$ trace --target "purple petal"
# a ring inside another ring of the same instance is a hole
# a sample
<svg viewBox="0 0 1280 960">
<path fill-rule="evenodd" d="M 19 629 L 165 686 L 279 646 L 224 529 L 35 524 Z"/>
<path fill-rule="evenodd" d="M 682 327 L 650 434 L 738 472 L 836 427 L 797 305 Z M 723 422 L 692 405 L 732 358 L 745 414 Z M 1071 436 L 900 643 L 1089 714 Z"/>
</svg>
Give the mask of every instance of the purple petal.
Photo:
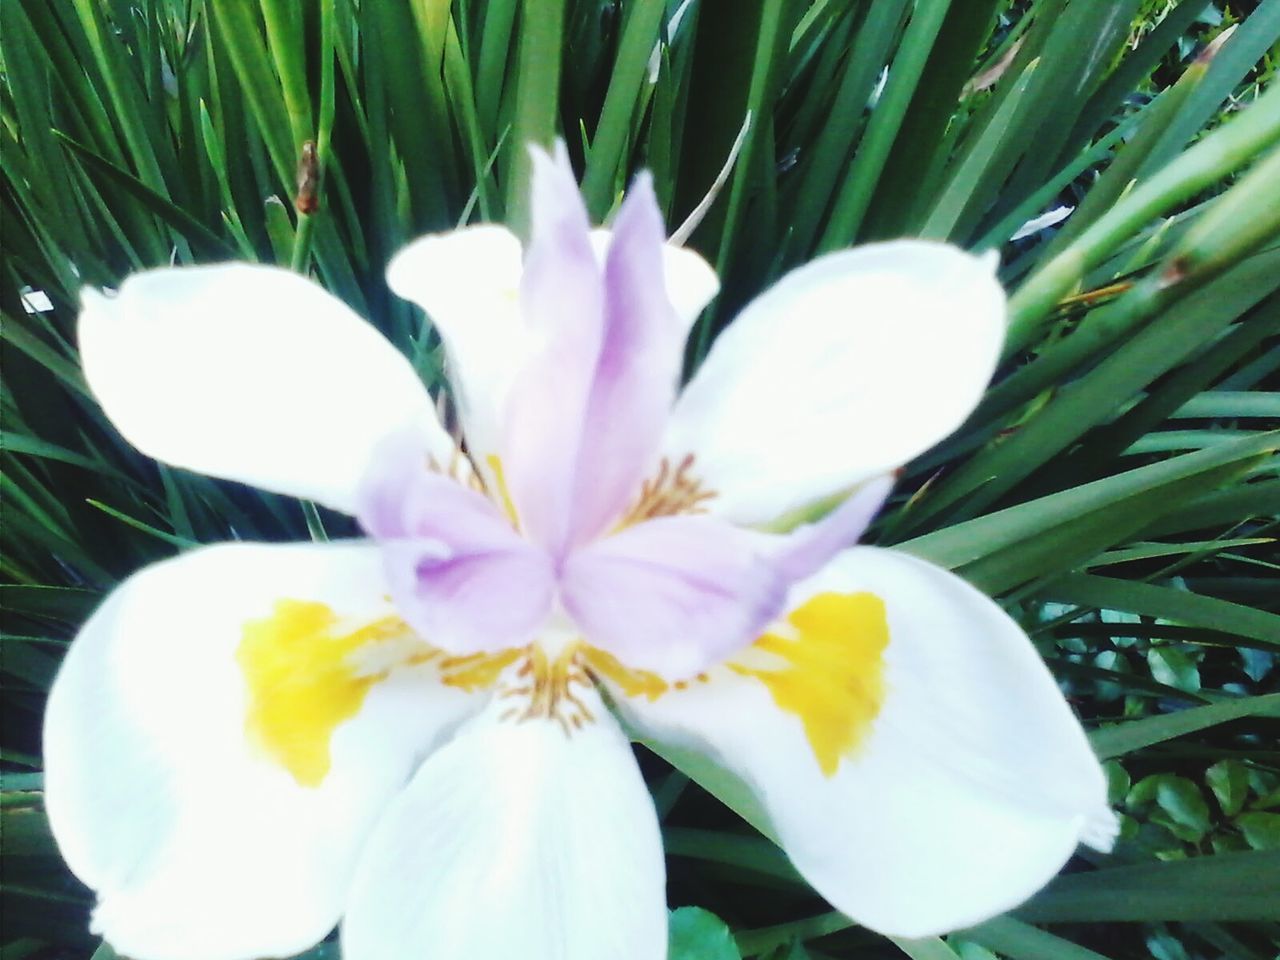
<svg viewBox="0 0 1280 960">
<path fill-rule="evenodd" d="M 685 329 L 671 303 L 664 282 L 663 250 L 665 229 L 649 174 L 643 173 L 634 181 L 615 222 L 604 273 L 604 335 L 583 427 L 574 495 L 572 543 L 582 543 L 594 537 L 621 514 L 660 447 L 663 430 L 675 397 L 681 367 Z"/>
<path fill-rule="evenodd" d="M 774 559 L 782 575 L 790 582 L 795 582 L 814 574 L 839 552 L 856 544 L 884 503 L 894 484 L 893 475 L 883 475 L 866 482 L 829 514 L 816 522 L 800 528 L 785 537 Z"/>
<path fill-rule="evenodd" d="M 484 552 L 453 548 L 440 541 L 407 540 L 382 542 L 389 589 L 398 611 L 414 630 L 434 645 L 458 655 L 523 647 L 533 640 L 550 613 L 554 597 L 554 575 L 548 558 L 541 551 L 525 545 L 513 550 Z"/>
<path fill-rule="evenodd" d="M 534 150 L 532 237 L 526 257 L 520 295 L 523 316 L 537 343 L 528 362 L 516 379 L 508 399 L 502 448 L 504 476 L 525 533 L 556 555 L 567 542 L 582 428 L 602 339 L 603 296 L 601 274 L 590 243 L 588 218 L 562 146 L 554 161 L 540 150 Z"/>
<path fill-rule="evenodd" d="M 759 547 L 759 536 L 708 517 L 665 517 L 642 523 L 576 551 L 562 564 L 561 600 L 589 643 L 615 655 L 630 667 L 653 670 L 670 677 L 689 676 L 751 644 L 782 608 L 787 584 Z"/>
<path fill-rule="evenodd" d="M 553 567 L 544 552 L 520 538 L 506 517 L 484 495 L 450 477 L 430 470 L 419 445 L 402 437 L 381 450 L 363 484 L 359 518 L 364 529 L 380 543 L 391 597 L 402 617 L 429 642 L 458 655 L 521 646 L 530 641 L 551 610 L 555 588 Z"/>
</svg>

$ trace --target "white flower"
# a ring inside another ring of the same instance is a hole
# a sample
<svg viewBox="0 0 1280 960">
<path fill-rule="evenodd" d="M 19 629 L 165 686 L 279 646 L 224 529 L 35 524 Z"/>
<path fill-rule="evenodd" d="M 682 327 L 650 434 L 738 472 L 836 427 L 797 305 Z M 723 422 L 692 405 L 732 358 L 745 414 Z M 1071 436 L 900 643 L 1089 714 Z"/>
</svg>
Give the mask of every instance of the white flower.
<svg viewBox="0 0 1280 960">
<path fill-rule="evenodd" d="M 298 275 L 244 264 L 150 271 L 127 280 L 114 298 L 86 290 L 79 334 L 87 379 L 113 422 L 141 451 L 178 466 L 310 499 L 358 516 L 370 539 L 326 544 L 228 544 L 196 550 L 140 571 L 113 592 L 76 637 L 50 696 L 45 732 L 48 816 L 68 864 L 99 896 L 93 924 L 121 953 L 144 960 L 232 960 L 292 954 L 320 940 L 340 919 L 347 960 L 661 960 L 667 947 L 662 842 L 646 788 L 606 699 L 648 738 L 706 751 L 751 786 L 796 868 L 834 905 L 870 928 L 912 937 L 969 925 L 1014 906 L 1053 876 L 1081 840 L 1106 848 L 1114 829 L 1100 770 L 1078 725 L 1025 635 L 994 603 L 952 575 L 899 552 L 851 546 L 888 489 L 887 472 L 950 433 L 974 406 L 993 370 L 1003 332 L 1004 300 L 989 263 L 945 246 L 906 240 L 828 255 L 788 275 L 743 311 L 678 398 L 683 338 L 717 285 L 697 255 L 667 245 L 647 178 L 637 181 L 610 232 L 591 234 L 567 162 L 538 156 L 532 241 L 527 251 L 501 226 L 476 227 L 416 241 L 390 264 L 391 288 L 426 308 L 447 347 L 468 444 L 455 447 L 409 363 L 349 309 Z M 823 521 L 784 535 L 763 532 L 772 521 L 853 489 L 855 495 Z"/>
</svg>

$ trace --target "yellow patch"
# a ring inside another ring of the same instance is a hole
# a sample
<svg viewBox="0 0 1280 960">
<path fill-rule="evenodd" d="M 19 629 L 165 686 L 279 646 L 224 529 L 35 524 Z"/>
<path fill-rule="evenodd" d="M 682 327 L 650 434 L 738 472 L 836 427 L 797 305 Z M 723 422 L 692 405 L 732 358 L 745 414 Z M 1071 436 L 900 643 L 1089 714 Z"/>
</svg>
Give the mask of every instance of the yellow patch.
<svg viewBox="0 0 1280 960">
<path fill-rule="evenodd" d="M 795 635 L 764 634 L 751 649 L 771 656 L 777 662 L 768 666 L 756 666 L 758 658 L 729 664 L 737 673 L 760 680 L 767 688 L 778 707 L 798 716 L 824 776 L 834 776 L 841 760 L 856 747 L 879 712 L 884 698 L 883 655 L 890 637 L 883 600 L 871 593 L 842 594 L 829 592 L 816 595 L 789 614 L 787 620 Z"/>
<path fill-rule="evenodd" d="M 581 649 L 580 655 L 584 663 L 593 673 L 615 683 L 626 697 L 646 696 L 649 701 L 654 701 L 668 690 L 668 683 L 656 673 L 628 668 L 610 653 L 600 649 L 588 646 Z"/>
<path fill-rule="evenodd" d="M 513 649 L 491 654 L 478 653 L 464 656 L 444 658 L 440 663 L 441 681 L 447 685 L 456 687 L 468 693 L 490 687 L 497 681 L 503 670 L 521 656 L 524 651 L 517 649 Z"/>
<path fill-rule="evenodd" d="M 396 617 L 387 617 L 352 630 L 340 629 L 340 620 L 330 608 L 321 603 L 284 599 L 277 601 L 272 616 L 246 623 L 236 657 L 250 690 L 246 729 L 252 740 L 293 775 L 298 784 L 314 788 L 323 782 L 331 767 L 330 738 L 339 724 L 357 715 L 370 688 L 386 676 L 386 672 L 361 673 L 353 655 L 368 644 L 404 637 L 409 628 Z"/>
</svg>

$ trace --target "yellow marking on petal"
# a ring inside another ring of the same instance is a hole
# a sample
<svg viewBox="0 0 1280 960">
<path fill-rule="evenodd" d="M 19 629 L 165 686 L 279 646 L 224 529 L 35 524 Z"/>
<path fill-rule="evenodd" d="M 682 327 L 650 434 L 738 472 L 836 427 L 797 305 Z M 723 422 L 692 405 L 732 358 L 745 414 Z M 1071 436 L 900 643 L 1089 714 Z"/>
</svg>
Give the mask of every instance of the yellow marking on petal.
<svg viewBox="0 0 1280 960">
<path fill-rule="evenodd" d="M 514 649 L 492 654 L 473 654 L 460 657 L 447 658 L 440 662 L 441 679 L 444 684 L 459 688 L 468 693 L 490 687 L 496 682 L 503 671 L 523 654 L 524 650 Z"/>
<path fill-rule="evenodd" d="M 370 688 L 386 676 L 387 671 L 362 672 L 354 655 L 367 645 L 405 637 L 408 627 L 396 617 L 387 617 L 350 630 L 342 629 L 337 615 L 327 606 L 317 602 L 280 599 L 269 617 L 245 623 L 236 656 L 250 691 L 246 725 L 248 735 L 303 786 L 314 787 L 321 784 L 331 768 L 330 739 L 339 724 L 357 715 Z"/>
<path fill-rule="evenodd" d="M 880 597 L 870 593 L 843 594 L 830 592 L 816 595 L 788 615 L 787 621 L 794 630 L 793 638 L 774 633 L 764 634 L 751 649 L 777 658 L 777 665 L 764 667 L 735 662 L 728 665 L 741 675 L 753 677 L 765 685 L 778 707 L 798 716 L 823 774 L 833 777 L 842 758 L 848 755 L 864 737 L 881 708 L 885 692 L 883 654 L 890 639 L 884 604 Z"/>
<path fill-rule="evenodd" d="M 500 457 L 494 454 L 486 456 L 486 462 L 493 474 L 501 505 L 508 518 L 514 527 L 519 531 L 520 527 L 519 516 L 509 490 L 505 477 L 504 469 Z"/>
<path fill-rule="evenodd" d="M 581 656 L 586 665 L 592 672 L 614 682 L 626 697 L 644 696 L 651 702 L 656 700 L 668 690 L 668 683 L 656 673 L 627 667 L 611 654 L 601 649 L 587 646 L 582 649 Z"/>
</svg>

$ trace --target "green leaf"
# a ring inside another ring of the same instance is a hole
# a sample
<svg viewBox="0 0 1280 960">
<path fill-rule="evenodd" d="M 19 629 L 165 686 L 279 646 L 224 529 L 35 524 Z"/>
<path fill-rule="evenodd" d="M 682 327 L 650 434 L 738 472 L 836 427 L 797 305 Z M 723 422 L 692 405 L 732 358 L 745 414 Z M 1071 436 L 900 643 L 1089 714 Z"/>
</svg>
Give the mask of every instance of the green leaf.
<svg viewBox="0 0 1280 960">
<path fill-rule="evenodd" d="M 979 183 L 992 180 L 992 160 L 1002 151 L 1006 153 L 1018 148 L 1017 140 L 1009 135 L 1009 127 L 1020 108 L 1023 96 L 1031 82 L 1039 61 L 1033 59 L 1026 67 L 996 113 L 952 175 L 919 231 L 921 237 L 945 240 L 951 237 L 959 221 L 976 198 L 981 196 Z"/>
<path fill-rule="evenodd" d="M 561 67 L 561 49 L 565 16 L 565 0 L 524 0 L 521 6 L 523 30 L 519 53 L 513 136 L 508 145 L 507 208 L 509 221 L 521 233 L 528 227 L 531 160 L 526 145 L 532 143 L 549 146 L 555 135 Z"/>
<path fill-rule="evenodd" d="M 1158 519 L 1192 497 L 1210 491 L 1244 470 L 1248 458 L 1268 456 L 1280 440 L 1279 432 L 1271 436 L 1244 440 L 1192 453 L 1085 484 L 940 530 L 901 544 L 901 549 L 959 573 L 989 592 L 999 592 L 1033 578 L 1080 564 Z"/>
<path fill-rule="evenodd" d="M 279 184 L 292 186 L 296 163 L 289 119 L 280 85 L 275 75 L 263 36 L 264 31 L 251 6 L 238 0 L 210 0 L 213 18 L 218 28 L 218 34 L 230 56 L 230 67 L 238 77 L 256 123 L 256 130 L 265 143 Z"/>
<path fill-rule="evenodd" d="M 1258 517 L 1280 515 L 1280 479 L 1274 480 L 1257 480 L 1248 484 L 1199 496 L 1172 511 L 1142 531 L 1145 536 L 1166 536 L 1236 524 Z"/>
<path fill-rule="evenodd" d="M 1160 682 L 1184 691 L 1194 693 L 1201 689 L 1201 680 L 1197 664 L 1184 650 L 1174 647 L 1160 646 L 1149 649 L 1147 657 L 1153 678 Z"/>
<path fill-rule="evenodd" d="M 1001 916 L 965 931 L 964 936 L 995 951 L 1009 960 L 1109 960 L 1104 956 L 1061 937 L 1050 933 L 1008 916 Z M 968 960 L 968 955 L 961 951 L 962 960 Z"/>
<path fill-rule="evenodd" d="M 498 115 L 506 66 L 511 43 L 512 27 L 520 0 L 492 0 L 486 3 L 482 27 L 482 39 L 477 68 L 476 90 L 477 106 L 480 121 L 489 135 L 490 141 L 496 141 L 498 129 Z"/>
<path fill-rule="evenodd" d="M 133 482 L 114 468 L 98 459 L 65 449 L 41 439 L 8 431 L 0 431 L 0 450 L 10 453 L 21 454 L 63 462 L 102 474 L 127 483 Z"/>
<path fill-rule="evenodd" d="M 1174 418 L 1203 419 L 1210 418 L 1244 419 L 1259 418 L 1280 420 L 1280 392 L 1215 390 L 1210 390 L 1197 394 L 1170 415 Z"/>
<path fill-rule="evenodd" d="M 1254 716 L 1280 717 L 1280 693 L 1238 699 L 1151 717 L 1114 724 L 1094 731 L 1090 734 L 1090 740 L 1096 754 L 1103 759 L 1124 755 L 1145 747 L 1237 719 Z"/>
<path fill-rule="evenodd" d="M 582 192 L 590 214 L 597 220 L 602 219 L 612 206 L 618 166 L 623 156 L 641 86 L 645 81 L 648 61 L 660 34 L 660 26 L 666 7 L 664 0 L 638 0 L 627 6 L 626 20 L 618 53 L 588 158 L 582 185 Z"/>
<path fill-rule="evenodd" d="M 1280 287 L 1280 251 L 1258 256 L 1236 269 L 1234 275 L 1182 299 L 1162 313 L 1159 318 L 1100 361 L 1095 368 L 1060 390 L 1000 442 L 990 444 L 922 499 L 915 523 L 946 511 L 961 517 L 971 516 L 1006 493 L 1080 439 L 1091 428 L 1114 419 L 1117 410 L 1127 406 L 1153 382 L 1201 350 L 1207 341 L 1217 337 L 1239 316 Z M 1159 298 L 1143 298 L 1136 289 L 1112 306 L 1122 327 L 1160 309 Z"/>
<path fill-rule="evenodd" d="M 7 808 L 0 812 L 0 820 L 5 838 L 5 852 L 7 856 L 22 855 L 28 856 L 54 853 L 56 848 L 46 814 L 40 809 L 31 806 L 15 808 Z"/>
<path fill-rule="evenodd" d="M 1225 759 L 1215 763 L 1206 770 L 1205 779 L 1206 783 L 1214 794 L 1224 815 L 1228 817 L 1234 817 L 1242 810 L 1249 794 L 1248 770 L 1244 764 L 1235 759 Z"/>
<path fill-rule="evenodd" d="M 755 39 L 755 52 L 746 99 L 746 112 L 752 119 L 731 177 L 716 263 L 719 274 L 726 274 L 741 237 L 741 227 L 749 197 L 760 187 L 759 173 L 761 166 L 770 163 L 766 147 L 771 147 L 766 135 L 769 128 L 761 122 L 761 117 L 768 116 L 767 105 L 775 95 L 780 79 L 778 65 L 786 50 L 785 40 L 799 13 L 798 5 L 776 0 L 763 0 L 760 9 L 759 31 Z M 708 326 L 705 322 L 698 327 L 697 357 L 705 355 Z M 764 186 L 771 189 L 772 183 L 766 178 Z"/>
<path fill-rule="evenodd" d="M 797 250 L 807 256 L 847 166 L 864 106 L 868 101 L 879 74 L 886 61 L 907 7 L 906 0 L 882 0 L 869 6 L 841 70 L 829 111 L 817 128 L 810 152 L 802 157 L 798 173 L 791 228 Z"/>
<path fill-rule="evenodd" d="M 1151 31 L 1143 36 L 1135 49 L 1122 58 L 1111 73 L 1090 96 L 1071 135 L 1067 140 L 1068 151 L 1074 145 L 1083 143 L 1106 123 L 1116 112 L 1116 106 L 1148 78 L 1206 7 L 1212 8 L 1208 0 L 1180 0 Z"/>
<path fill-rule="evenodd" d="M 735 774 L 700 751 L 637 736 L 631 737 L 684 773 L 736 813 L 765 837 L 775 839 L 768 817 L 748 784 Z"/>
<path fill-rule="evenodd" d="M 1136 135 L 1126 142 L 1085 196 L 1063 228 L 1045 250 L 1045 257 L 1056 255 L 1121 197 L 1135 183 L 1135 175 L 1166 131 L 1168 124 L 1203 79 L 1209 67 L 1197 59 L 1172 86 L 1162 92 L 1150 106 L 1142 112 L 1141 124 Z"/>
<path fill-rule="evenodd" d="M 1169 163 L 1189 140 L 1209 122 L 1236 90 L 1243 79 L 1280 40 L 1280 4 L 1264 1 L 1244 20 L 1215 56 L 1205 79 L 1166 132 L 1164 140 L 1150 158 L 1148 164 L 1151 169 L 1158 169 Z"/>
<path fill-rule="evenodd" d="M 186 239 L 194 243 L 208 255 L 225 258 L 235 257 L 237 251 L 211 230 L 150 186 L 60 131 L 54 130 L 55 134 L 61 143 L 86 165 L 90 171 L 97 173 L 125 190 Z"/>
<path fill-rule="evenodd" d="M 1169 587 L 1102 577 L 1090 574 L 1067 574 L 1048 583 L 1035 592 L 1040 599 L 1099 609 L 1124 610 L 1193 626 L 1197 626 L 1250 639 L 1268 648 L 1280 649 L 1280 615 L 1245 605 Z"/>
<path fill-rule="evenodd" d="M 1185 831 L 1174 831 L 1183 840 L 1198 841 L 1210 827 L 1209 809 L 1196 783 L 1188 778 L 1171 775 L 1161 776 L 1156 785 L 1155 798 L 1157 805 L 1168 817 L 1172 825 L 1185 829 Z"/>
<path fill-rule="evenodd" d="M 1205 557 L 1238 547 L 1274 543 L 1273 538 L 1239 538 L 1169 543 L 1136 543 L 1125 548 L 1109 551 L 1096 557 L 1088 566 L 1104 566 L 1154 558 L 1190 554 L 1196 554 Z"/>
<path fill-rule="evenodd" d="M 780 848 L 772 842 L 757 836 L 747 836 L 720 831 L 685 828 L 668 828 L 663 832 L 664 846 L 668 856 L 686 856 L 715 862 L 754 871 L 794 883 L 803 883 L 802 879 Z"/>
<path fill-rule="evenodd" d="M 1060 876 L 1024 906 L 1013 911 L 1016 917 L 1032 923 L 1101 923 L 1111 921 L 1269 921 L 1275 918 L 1275 890 L 1280 888 L 1280 851 L 1269 850 L 1196 857 L 1186 860 L 1119 867 Z"/>
<path fill-rule="evenodd" d="M 891 237 L 919 233 L 907 225 L 922 201 L 933 193 L 920 187 L 950 148 L 949 137 L 958 134 L 957 104 L 962 108 L 974 64 L 991 35 L 999 3 L 994 0 L 975 0 L 951 4 L 929 57 L 884 170 L 868 216 L 865 234 L 871 237 Z M 872 4 L 869 14 L 885 4 Z M 865 28 L 858 31 L 860 38 L 869 31 Z"/>
<path fill-rule="evenodd" d="M 1280 814 L 1263 812 L 1248 812 L 1235 818 L 1235 824 L 1241 831 L 1248 844 L 1256 850 L 1280 850 Z"/>
<path fill-rule="evenodd" d="M 1120 804 L 1131 789 L 1132 785 L 1130 776 L 1123 766 L 1114 761 L 1109 761 L 1103 764 L 1103 769 L 1107 779 L 1107 791 L 1108 803 L 1113 806 Z"/>
<path fill-rule="evenodd" d="M 1040 324 L 1061 298 L 1091 270 L 1109 256 L 1144 225 L 1239 168 L 1280 140 L 1280 88 L 1274 88 L 1221 128 L 1212 133 L 1125 196 L 1066 249 L 1043 265 L 1020 286 L 1010 301 L 1010 325 L 1004 355 L 1015 355 L 1038 337 Z"/>
<path fill-rule="evenodd" d="M 742 956 L 727 925 L 712 913 L 697 907 L 682 907 L 670 912 L 668 960 L 741 960 Z"/>
<path fill-rule="evenodd" d="M 921 0 L 916 5 L 888 74 L 888 80 L 869 122 L 848 173 L 832 205 L 829 223 L 819 245 L 819 252 L 826 252 L 848 244 L 856 237 L 918 84 L 950 5 L 950 0 Z"/>
<path fill-rule="evenodd" d="M 738 947 L 745 956 L 751 957 L 800 940 L 814 939 L 848 929 L 856 924 L 839 912 L 832 911 L 798 920 L 763 928 L 743 931 L 737 934 Z"/>
<path fill-rule="evenodd" d="M 961 960 L 954 949 L 939 937 L 913 938 L 906 938 L 890 936 L 889 939 L 898 947 L 900 951 L 912 960 Z"/>
</svg>

